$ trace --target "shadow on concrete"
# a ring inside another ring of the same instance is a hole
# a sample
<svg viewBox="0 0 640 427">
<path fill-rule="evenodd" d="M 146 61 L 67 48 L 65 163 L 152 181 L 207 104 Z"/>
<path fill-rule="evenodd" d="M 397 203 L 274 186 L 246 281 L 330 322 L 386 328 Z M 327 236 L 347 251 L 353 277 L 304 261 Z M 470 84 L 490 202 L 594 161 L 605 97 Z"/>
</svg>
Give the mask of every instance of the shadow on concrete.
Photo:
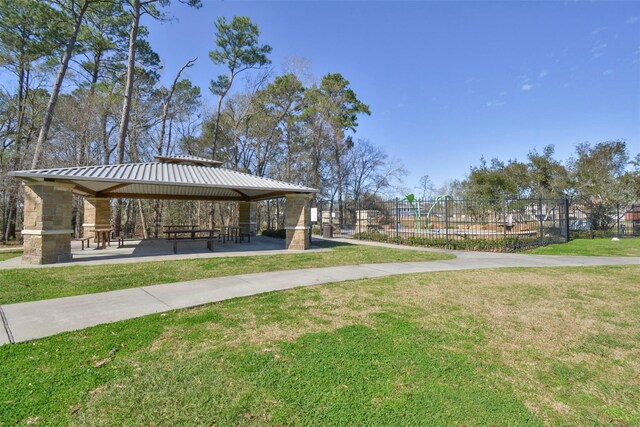
<svg viewBox="0 0 640 427">
<path fill-rule="evenodd" d="M 215 257 L 256 256 L 295 253 L 303 251 L 285 250 L 285 240 L 261 236 L 253 236 L 250 242 L 220 241 L 214 239 L 212 251 L 208 251 L 206 241 L 195 241 L 183 240 L 179 242 L 177 254 L 173 252 L 173 242 L 162 238 L 155 239 L 125 240 L 124 245 L 119 247 L 116 242 L 104 249 L 97 249 L 93 241 L 90 248 L 81 249 L 80 242 L 72 241 L 72 261 L 63 263 L 42 265 L 34 265 L 22 264 L 20 257 L 0 262 L 0 269 L 51 267 L 73 265 L 95 265 L 140 262 L 178 260 Z M 327 251 L 332 246 L 320 242 L 314 243 L 309 250 L 314 251 Z"/>
</svg>

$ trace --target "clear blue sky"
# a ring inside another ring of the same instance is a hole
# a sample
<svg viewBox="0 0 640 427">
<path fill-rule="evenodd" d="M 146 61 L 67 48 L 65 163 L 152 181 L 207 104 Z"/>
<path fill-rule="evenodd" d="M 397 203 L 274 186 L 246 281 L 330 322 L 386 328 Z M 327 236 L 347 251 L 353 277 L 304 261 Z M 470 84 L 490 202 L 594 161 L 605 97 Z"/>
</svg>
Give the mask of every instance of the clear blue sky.
<svg viewBox="0 0 640 427">
<path fill-rule="evenodd" d="M 405 163 L 410 173 L 405 183 L 412 188 L 422 174 L 429 174 L 436 183 L 464 176 L 481 157 L 525 160 L 528 150 L 554 143 L 558 159 L 570 157 L 576 144 L 625 138 L 633 156 L 640 151 L 640 2 L 517 2 L 249 2 L 204 0 L 204 8 L 195 11 L 175 1 L 167 11 L 176 19 L 163 23 L 143 22 L 150 28 L 150 41 L 163 60 L 166 82 L 187 59 L 198 56 L 199 60 L 188 75 L 200 87 L 211 106 L 214 98 L 207 89 L 210 80 L 225 71 L 211 63 L 207 53 L 214 48 L 214 20 L 219 16 L 247 15 L 258 24 L 262 32 L 261 40 L 273 46 L 272 63 L 278 74 L 289 57 L 308 58 L 315 78 L 330 72 L 341 72 L 349 81 L 361 100 L 370 105 L 373 115 L 362 118 L 356 137 L 368 139 Z"/>
</svg>

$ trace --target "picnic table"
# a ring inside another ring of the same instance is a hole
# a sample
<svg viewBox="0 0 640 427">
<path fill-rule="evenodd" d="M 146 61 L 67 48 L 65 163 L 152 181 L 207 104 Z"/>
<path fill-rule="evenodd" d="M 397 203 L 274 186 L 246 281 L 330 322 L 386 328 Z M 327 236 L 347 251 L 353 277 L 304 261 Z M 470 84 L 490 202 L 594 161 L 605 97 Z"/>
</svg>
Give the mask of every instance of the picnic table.
<svg viewBox="0 0 640 427">
<path fill-rule="evenodd" d="M 242 227 L 236 226 L 226 226 L 226 232 L 223 236 L 223 244 L 227 240 L 231 241 L 235 239 L 235 243 L 238 243 L 238 241 L 243 242 L 245 236 L 250 244 L 250 238 L 251 234 L 249 232 L 243 231 Z"/>
<path fill-rule="evenodd" d="M 166 225 L 162 227 L 165 229 L 165 233 L 167 233 L 173 230 L 189 230 L 194 231 L 198 229 L 198 225 Z M 193 235 L 193 238 L 195 238 L 195 235 Z"/>
<path fill-rule="evenodd" d="M 184 241 L 188 240 L 195 241 L 207 241 L 207 247 L 211 252 L 213 249 L 213 239 L 220 237 L 220 229 L 199 229 L 190 227 L 188 228 L 175 228 L 165 231 L 168 240 L 173 240 L 173 249 L 174 253 L 177 253 L 177 245 L 179 241 Z"/>
<path fill-rule="evenodd" d="M 114 228 L 95 228 L 87 230 L 94 233 L 96 245 L 96 249 L 105 249 L 108 243 L 109 247 L 111 243 L 110 236 Z"/>
</svg>

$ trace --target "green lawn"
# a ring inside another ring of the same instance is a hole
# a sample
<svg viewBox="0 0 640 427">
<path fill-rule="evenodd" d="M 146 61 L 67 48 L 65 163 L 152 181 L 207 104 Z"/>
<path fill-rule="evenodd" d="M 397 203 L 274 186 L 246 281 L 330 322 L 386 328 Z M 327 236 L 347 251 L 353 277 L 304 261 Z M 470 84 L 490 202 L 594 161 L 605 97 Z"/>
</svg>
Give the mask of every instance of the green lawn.
<svg viewBox="0 0 640 427">
<path fill-rule="evenodd" d="M 634 238 L 627 238 L 616 241 L 609 239 L 576 239 L 567 243 L 555 244 L 535 249 L 528 253 L 547 255 L 572 255 L 595 256 L 640 256 L 640 239 Z"/>
<path fill-rule="evenodd" d="M 640 425 L 640 379 L 640 267 L 616 267 L 494 270 L 431 273 L 360 280 L 265 294 L 91 328 L 22 344 L 0 346 L 0 424 L 95 425 L 495 425 Z"/>
<path fill-rule="evenodd" d="M 98 266 L 77 266 L 26 269 L 0 270 L 0 304 L 30 301 L 92 293 L 157 284 L 224 276 L 270 271 L 369 263 L 440 260 L 454 258 L 450 254 L 345 244 L 334 242 L 319 242 L 313 244 L 332 249 L 331 251 L 265 256 L 221 257 L 216 258 L 122 264 Z"/>
<path fill-rule="evenodd" d="M 14 251 L 0 251 L 0 262 L 3 261 L 23 255 L 21 250 L 16 250 Z"/>
</svg>

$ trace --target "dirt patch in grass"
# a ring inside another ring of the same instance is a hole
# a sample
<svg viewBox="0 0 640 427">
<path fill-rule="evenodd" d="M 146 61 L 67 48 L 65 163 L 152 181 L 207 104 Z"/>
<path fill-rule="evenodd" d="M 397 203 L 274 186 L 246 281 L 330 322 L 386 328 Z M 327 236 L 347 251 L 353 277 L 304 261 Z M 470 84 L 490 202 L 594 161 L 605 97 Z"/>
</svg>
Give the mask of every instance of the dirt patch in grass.
<svg viewBox="0 0 640 427">
<path fill-rule="evenodd" d="M 302 297 L 297 289 L 262 295 L 263 305 L 249 307 L 243 302 L 230 302 L 231 308 L 211 322 L 207 322 L 196 328 L 191 327 L 188 332 L 181 328 L 170 328 L 151 344 L 151 351 L 157 351 L 164 347 L 170 347 L 183 357 L 193 357 L 201 352 L 223 347 L 234 348 L 250 345 L 259 348 L 271 348 L 282 341 L 293 342 L 304 334 L 330 331 L 347 326 L 372 324 L 371 315 L 382 310 L 378 305 L 370 302 L 372 295 L 366 288 L 359 286 L 359 281 L 350 281 L 334 285 L 330 289 L 319 287 L 312 288 Z M 178 315 L 188 317 L 198 313 L 210 311 L 212 307 L 203 307 L 183 311 Z"/>
</svg>

